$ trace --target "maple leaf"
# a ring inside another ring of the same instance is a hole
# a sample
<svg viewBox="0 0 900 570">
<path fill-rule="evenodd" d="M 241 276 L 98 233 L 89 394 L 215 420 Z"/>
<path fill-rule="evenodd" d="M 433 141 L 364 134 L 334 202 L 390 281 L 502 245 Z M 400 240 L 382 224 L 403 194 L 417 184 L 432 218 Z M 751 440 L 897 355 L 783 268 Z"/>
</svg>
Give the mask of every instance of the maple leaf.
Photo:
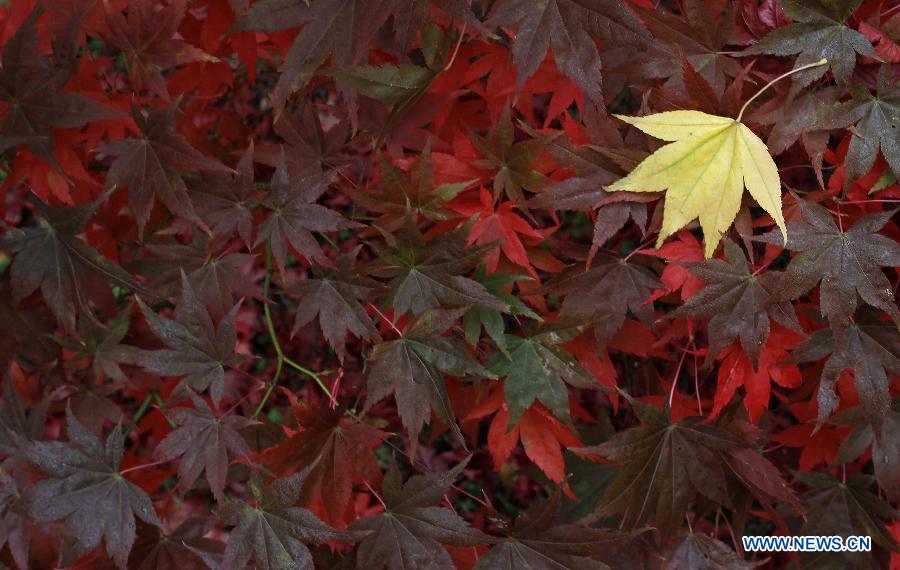
<svg viewBox="0 0 900 570">
<path fill-rule="evenodd" d="M 351 498 L 354 481 L 376 484 L 381 475 L 373 449 L 386 437 L 386 433 L 362 422 L 345 420 L 345 410 L 338 408 L 314 407 L 304 403 L 297 404 L 295 397 L 290 400 L 299 428 L 290 431 L 287 439 L 248 458 L 280 474 L 294 471 L 301 465 L 315 465 L 308 473 L 302 494 L 307 500 L 318 494 L 331 522 L 343 521 L 346 507 Z"/>
<path fill-rule="evenodd" d="M 314 276 L 295 283 L 285 290 L 285 294 L 300 298 L 291 335 L 296 335 L 300 328 L 318 318 L 319 324 L 327 342 L 332 346 L 342 362 L 346 355 L 346 337 L 348 332 L 357 337 L 368 340 L 381 339 L 378 331 L 361 302 L 382 289 L 382 284 L 368 277 L 354 266 L 357 250 L 349 255 L 338 258 L 334 268 L 313 267 Z"/>
<path fill-rule="evenodd" d="M 407 328 L 399 339 L 380 343 L 374 347 L 371 358 L 373 362 L 367 378 L 367 395 L 365 409 L 394 392 L 399 414 L 412 440 L 416 441 L 423 425 L 430 416 L 430 410 L 434 410 L 438 417 L 452 427 L 457 436 L 461 439 L 444 382 L 443 374 L 459 377 L 473 376 L 480 377 L 493 377 L 492 373 L 470 357 L 465 351 L 465 343 L 459 339 L 443 335 L 465 311 L 458 309 L 450 311 L 431 310 L 424 313 Z"/>
<path fill-rule="evenodd" d="M 96 379 L 101 380 L 105 377 L 121 382 L 126 382 L 127 378 L 120 365 L 136 363 L 136 348 L 121 343 L 129 329 L 131 310 L 130 305 L 105 324 L 101 324 L 88 317 L 81 318 L 78 323 L 79 340 L 72 336 L 52 336 L 53 340 L 75 354 L 68 363 L 73 364 L 83 360 L 88 361 Z"/>
<path fill-rule="evenodd" d="M 198 552 L 204 553 L 208 552 L 217 553 L 222 550 L 222 543 L 202 537 L 212 529 L 209 519 L 190 518 L 170 532 L 166 533 L 156 527 L 149 525 L 139 525 L 137 533 L 137 539 L 129 557 L 129 568 L 136 570 L 159 570 L 176 567 L 182 570 L 206 570 L 208 567 Z"/>
<path fill-rule="evenodd" d="M 392 63 L 379 66 L 366 65 L 347 68 L 334 68 L 330 70 L 329 74 L 365 96 L 384 102 L 399 105 L 407 104 L 423 93 L 435 78 L 438 73 L 426 67 L 408 64 L 394 65 Z"/>
<path fill-rule="evenodd" d="M 358 223 L 350 221 L 331 209 L 313 202 L 328 189 L 328 181 L 318 168 L 308 170 L 302 178 L 291 179 L 283 151 L 271 182 L 271 190 L 262 203 L 271 213 L 259 227 L 255 245 L 269 241 L 275 262 L 283 272 L 289 247 L 310 260 L 322 264 L 329 264 L 328 259 L 312 233 L 360 227 Z"/>
<path fill-rule="evenodd" d="M 165 376 L 185 376 L 172 392 L 172 398 L 184 398 L 188 387 L 200 393 L 208 389 L 216 406 L 221 400 L 224 384 L 224 367 L 236 366 L 245 360 L 247 356 L 235 354 L 234 349 L 237 338 L 235 320 L 240 305 L 235 305 L 216 326 L 185 275 L 182 272 L 182 296 L 177 306 L 174 320 L 159 316 L 138 297 L 137 301 L 152 332 L 166 344 L 168 348 L 152 351 L 143 351 L 138 360 L 141 366 L 148 371 Z"/>
<path fill-rule="evenodd" d="M 534 278 L 538 276 L 530 261 L 520 235 L 531 243 L 544 241 L 545 237 L 524 219 L 513 212 L 515 202 L 509 201 L 501 203 L 496 209 L 490 192 L 483 187 L 478 191 L 477 202 L 457 200 L 450 208 L 465 215 L 476 215 L 477 217 L 472 224 L 468 240 L 469 244 L 493 246 L 486 258 L 486 269 L 492 273 L 498 269 L 501 251 L 510 261 L 528 269 Z M 475 198 L 474 192 L 470 197 Z"/>
<path fill-rule="evenodd" d="M 207 157 L 191 146 L 185 137 L 175 132 L 172 126 L 177 108 L 177 101 L 165 108 L 149 110 L 145 115 L 137 105 L 132 106 L 132 117 L 140 132 L 138 137 L 114 140 L 104 146 L 104 152 L 116 157 L 107 174 L 106 189 L 127 187 L 130 208 L 137 221 L 139 238 L 143 239 L 143 232 L 151 214 L 155 196 L 173 213 L 205 227 L 194 209 L 181 174 L 194 171 L 215 172 L 231 172 L 228 168 L 216 160 Z"/>
<path fill-rule="evenodd" d="M 203 470 L 207 480 L 214 496 L 220 504 L 224 499 L 223 491 L 228 470 L 230 451 L 232 458 L 251 454 L 251 450 L 238 431 L 255 424 L 255 420 L 231 414 L 215 412 L 208 406 L 204 400 L 188 389 L 188 394 L 195 408 L 173 408 L 166 410 L 165 415 L 180 426 L 166 436 L 159 444 L 155 451 L 158 459 L 168 461 L 180 457 L 178 475 L 178 484 L 182 492 L 190 489 Z"/>
<path fill-rule="evenodd" d="M 76 207 L 64 206 L 48 207 L 35 198 L 37 226 L 10 230 L 0 238 L 0 249 L 16 254 L 10 270 L 13 301 L 19 303 L 39 288 L 47 306 L 67 331 L 76 331 L 76 315 L 80 312 L 90 314 L 88 294 L 93 287 L 108 287 L 107 282 L 134 292 L 142 291 L 129 274 L 118 265 L 108 260 L 78 236 L 105 197 L 102 195 L 90 203 Z"/>
<path fill-rule="evenodd" d="M 891 500 L 900 496 L 900 449 L 900 411 L 897 410 L 899 403 L 896 399 L 881 425 L 881 437 L 877 438 L 863 406 L 858 406 L 832 417 L 829 422 L 839 426 L 852 425 L 854 430 L 841 441 L 834 464 L 848 464 L 859 459 L 867 450 L 871 449 L 873 469 L 879 484 Z"/>
<path fill-rule="evenodd" d="M 430 21 L 430 7 L 435 6 L 455 20 L 466 24 L 483 35 L 490 35 L 491 33 L 483 23 L 472 13 L 471 6 L 466 0 L 432 0 L 428 1 L 412 0 L 390 0 L 395 40 L 396 45 L 401 52 L 405 52 L 407 47 L 415 41 L 417 33 L 423 30 Z"/>
<path fill-rule="evenodd" d="M 587 272 L 581 264 L 572 265 L 553 277 L 533 293 L 542 294 L 565 295 L 557 320 L 549 327 L 563 329 L 585 325 L 591 325 L 600 350 L 604 350 L 608 341 L 623 324 L 629 310 L 644 322 L 650 322 L 653 315 L 653 305 L 646 302 L 654 290 L 662 287 L 657 278 L 645 268 L 608 254 L 600 254 Z"/>
<path fill-rule="evenodd" d="M 464 419 L 468 420 L 479 419 L 493 414 L 487 437 L 488 448 L 491 454 L 495 470 L 500 471 L 509 458 L 517 442 L 521 441 L 526 456 L 552 481 L 560 483 L 566 478 L 565 463 L 561 447 L 581 447 L 581 442 L 571 429 L 561 422 L 539 402 L 535 403 L 524 412 L 514 424 L 510 420 L 509 408 L 505 401 L 503 390 L 495 390 L 490 396 L 474 407 Z"/>
<path fill-rule="evenodd" d="M 734 343 L 722 352 L 723 357 L 718 370 L 716 389 L 711 417 L 716 417 L 729 402 L 739 386 L 743 385 L 746 393 L 741 400 L 747 411 L 751 422 L 757 422 L 769 403 L 771 392 L 771 381 L 786 388 L 797 388 L 802 382 L 801 374 L 795 364 L 782 362 L 788 355 L 787 348 L 791 347 L 799 340 L 800 336 L 786 329 L 776 328 L 768 337 L 767 341 L 760 349 L 760 354 L 756 362 L 751 361 L 750 357 Z"/>
<path fill-rule="evenodd" d="M 304 86 L 323 62 L 330 56 L 333 64 L 338 67 L 351 67 L 359 62 L 367 50 L 369 42 L 389 16 L 385 1 L 350 0 L 264 0 L 255 4 L 239 20 L 237 29 L 268 32 L 288 29 L 303 24 L 303 27 L 286 54 L 272 96 L 276 107 L 283 107 L 285 100 L 290 93 Z"/>
<path fill-rule="evenodd" d="M 33 442 L 26 452 L 28 458 L 49 477 L 27 490 L 24 499 L 28 514 L 38 525 L 65 518 L 62 534 L 59 565 L 67 566 L 99 545 L 101 538 L 105 540 L 107 552 L 120 568 L 125 568 L 128 556 L 135 539 L 135 517 L 157 526 L 161 524 L 145 491 L 122 477 L 118 469 L 124 453 L 124 439 L 120 424 L 111 432 L 104 444 L 75 418 L 71 410 L 67 408 L 67 427 L 69 443 L 55 442 Z"/>
<path fill-rule="evenodd" d="M 842 371 L 849 369 L 854 370 L 854 382 L 866 419 L 872 426 L 877 436 L 881 436 L 881 427 L 890 405 L 889 382 L 885 369 L 900 374 L 900 335 L 892 324 L 880 320 L 868 310 L 862 312 L 841 336 L 840 345 L 835 331 L 829 328 L 813 332 L 809 339 L 792 351 L 791 359 L 796 362 L 809 362 L 828 357 L 822 370 L 818 395 L 819 412 L 817 425 L 821 426 L 824 422 L 838 407 L 840 400 L 833 391 Z"/>
<path fill-rule="evenodd" d="M 110 47 L 122 51 L 128 60 L 128 73 L 135 91 L 146 88 L 168 101 L 169 95 L 160 68 L 168 68 L 197 61 L 207 57 L 199 49 L 184 41 L 175 37 L 187 8 L 188 0 L 172 0 L 158 10 L 157 0 L 134 0 L 128 6 L 127 14 L 117 11 L 111 4 L 105 3 L 106 13 L 105 29 L 101 30 L 101 36 Z"/>
<path fill-rule="evenodd" d="M 514 425 L 523 413 L 537 400 L 544 404 L 556 417 L 566 423 L 570 422 L 567 384 L 577 388 L 595 388 L 599 386 L 595 379 L 581 367 L 571 354 L 558 347 L 560 337 L 552 333 L 544 333 L 525 338 L 509 335 L 505 336 L 508 354 L 497 353 L 488 360 L 486 367 L 496 375 L 504 377 L 503 391 L 509 407 L 510 421 Z"/>
<path fill-rule="evenodd" d="M 62 170 L 54 155 L 53 128 L 79 128 L 91 121 L 107 119 L 118 115 L 116 111 L 109 110 L 80 93 L 62 91 L 78 68 L 77 55 L 80 18 L 72 18 L 54 39 L 52 56 L 42 55 L 40 48 L 36 21 L 44 9 L 36 6 L 3 48 L 0 75 L 0 100 L 8 103 L 9 111 L 3 119 L 0 129 L 0 152 L 22 143 L 33 153 L 56 169 Z"/>
<path fill-rule="evenodd" d="M 517 70 L 517 84 L 520 89 L 527 78 L 533 75 L 545 58 L 551 45 L 556 66 L 588 95 L 598 101 L 602 101 L 601 91 L 602 81 L 600 56 L 593 39 L 600 37 L 607 41 L 635 43 L 640 39 L 648 39 L 648 35 L 640 20 L 626 4 L 611 0 L 549 0 L 545 2 L 535 2 L 528 0 L 509 0 L 500 4 L 489 17 L 488 24 L 506 26 L 519 23 L 512 47 L 512 57 Z"/>
<path fill-rule="evenodd" d="M 28 517 L 17 512 L 21 496 L 20 485 L 24 486 L 25 481 L 17 480 L 17 475 L 0 468 L 0 548 L 7 546 L 13 559 L 20 570 L 28 570 L 29 549 L 28 532 Z M 24 479 L 19 474 L 18 479 Z"/>
<path fill-rule="evenodd" d="M 397 235 L 387 236 L 387 247 L 376 245 L 378 257 L 371 266 L 373 274 L 391 278 L 389 299 L 397 316 L 411 311 L 416 316 L 430 309 L 444 308 L 448 309 L 471 306 L 506 311 L 506 305 L 488 292 L 482 284 L 463 276 L 481 262 L 487 246 L 476 247 L 466 246 L 466 227 L 453 232 L 437 235 L 426 242 L 420 231 L 411 218 L 407 218 Z"/>
<path fill-rule="evenodd" d="M 468 310 L 465 314 L 463 320 L 463 326 L 466 339 L 468 343 L 474 346 L 479 342 L 482 327 L 487 333 L 490 338 L 501 352 L 508 353 L 505 334 L 506 326 L 502 315 L 498 310 L 479 308 L 475 307 Z M 523 316 L 540 321 L 541 317 L 533 311 L 515 295 L 507 291 L 512 285 L 526 277 L 497 272 L 487 275 L 483 268 L 479 268 L 474 277 L 479 282 L 493 295 L 508 305 L 510 316 Z"/>
<path fill-rule="evenodd" d="M 318 165 L 321 170 L 331 171 L 347 163 L 352 158 L 344 152 L 344 147 L 351 135 L 351 125 L 345 118 L 325 131 L 316 106 L 309 104 L 294 112 L 285 111 L 277 117 L 274 124 L 275 132 L 287 142 L 288 146 L 285 153 L 289 176 L 293 178 L 301 176 L 306 173 L 311 165 Z M 283 145 L 263 145 L 258 153 L 260 161 L 273 167 L 277 167 L 282 153 Z"/>
<path fill-rule="evenodd" d="M 525 567 L 536 570 L 603 570 L 610 567 L 596 559 L 601 555 L 610 553 L 631 540 L 637 533 L 623 533 L 612 530 L 572 524 L 559 524 L 561 501 L 561 494 L 558 490 L 545 500 L 532 506 L 510 523 L 504 520 L 500 527 L 506 537 L 492 547 L 490 551 L 481 557 L 475 567 L 476 570 L 513 569 Z"/>
<path fill-rule="evenodd" d="M 873 482 L 872 476 L 859 474 L 849 476 L 845 482 L 824 473 L 812 473 L 796 472 L 796 477 L 811 489 L 802 497 L 809 513 L 802 531 L 806 535 L 852 536 L 857 535 L 870 536 L 874 545 L 896 551 L 899 546 L 885 526 L 883 520 L 895 520 L 900 513 L 878 496 L 868 491 Z M 844 555 L 834 562 L 834 554 L 825 558 L 818 554 L 804 555 L 803 568 L 816 568 L 874 567 L 879 565 L 869 552 L 865 554 L 868 563 L 858 561 L 859 555 Z"/>
<path fill-rule="evenodd" d="M 682 568 L 712 569 L 727 570 L 750 570 L 764 564 L 766 561 L 758 562 L 746 561 L 730 547 L 721 541 L 702 533 L 687 533 L 667 558 L 664 570 L 678 570 Z"/>
<path fill-rule="evenodd" d="M 441 545 L 472 546 L 484 544 L 490 541 L 490 537 L 469 526 L 465 520 L 450 509 L 434 506 L 444 498 L 454 482 L 468 463 L 466 458 L 449 471 L 412 476 L 404 484 L 395 460 L 390 462 L 382 482 L 383 501 L 386 511 L 377 515 L 358 518 L 349 528 L 355 531 L 370 531 L 358 546 L 357 558 L 373 570 L 383 570 L 399 568 L 427 568 L 449 570 L 455 568 L 449 554 Z"/>
<path fill-rule="evenodd" d="M 3 388 L 3 400 L 0 404 L 0 453 L 7 456 L 15 456 L 25 449 L 30 442 L 37 441 L 42 438 L 46 415 L 49 404 L 49 399 L 42 400 L 30 410 L 25 409 L 9 377 L 8 376 Z"/>
<path fill-rule="evenodd" d="M 733 18 L 724 10 L 728 2 L 721 0 L 708 1 L 698 0 L 686 0 L 683 4 L 683 18 L 659 10 L 639 9 L 639 16 L 655 40 L 649 45 L 650 65 L 656 71 L 667 76 L 677 73 L 677 67 L 672 65 L 681 53 L 690 64 L 709 84 L 714 92 L 722 93 L 726 86 L 726 76 L 734 77 L 740 73 L 740 65 L 732 58 L 722 53 L 730 42 L 733 30 Z"/>
<path fill-rule="evenodd" d="M 877 95 L 873 95 L 869 90 L 858 85 L 849 86 L 852 97 L 849 101 L 839 104 L 821 126 L 826 129 L 851 127 L 851 140 L 844 163 L 847 169 L 845 184 L 845 190 L 858 178 L 869 172 L 874 164 L 880 149 L 895 175 L 900 175 L 900 147 L 897 130 L 900 125 L 900 90 L 891 79 L 889 66 L 883 65 L 879 72 L 877 82 Z"/>
<path fill-rule="evenodd" d="M 774 124 L 765 142 L 773 155 L 778 155 L 785 151 L 799 139 L 801 145 L 813 163 L 820 187 L 824 187 L 822 165 L 829 138 L 828 130 L 822 128 L 833 112 L 837 100 L 842 94 L 840 88 L 833 86 L 810 92 L 805 92 L 787 101 L 783 101 L 780 97 L 773 98 L 766 106 L 769 110 L 754 113 L 753 120 L 762 124 Z"/>
<path fill-rule="evenodd" d="M 694 111 L 671 111 L 642 117 L 615 116 L 652 136 L 669 142 L 643 161 L 626 177 L 606 187 L 606 191 L 666 192 L 662 227 L 657 243 L 657 247 L 670 235 L 698 217 L 703 230 L 706 258 L 713 256 L 723 232 L 729 228 L 738 213 L 744 186 L 761 207 L 772 216 L 786 240 L 787 233 L 781 208 L 780 179 L 777 168 L 764 143 L 747 127 L 738 120 Z"/>
<path fill-rule="evenodd" d="M 373 212 L 382 214 L 378 221 L 380 226 L 391 231 L 401 227 L 406 217 L 420 215 L 427 220 L 438 221 L 449 219 L 450 214 L 443 206 L 460 192 L 469 186 L 472 182 L 450 183 L 434 186 L 434 175 L 431 159 L 430 143 L 428 143 L 416 160 L 408 175 L 382 155 L 380 161 L 381 191 L 362 191 L 355 189 L 343 189 L 344 193 L 352 197 L 356 203 Z"/>
<path fill-rule="evenodd" d="M 216 243 L 210 243 L 202 233 L 195 232 L 189 244 L 176 243 L 147 245 L 144 249 L 159 260 L 148 272 L 154 276 L 149 286 L 163 294 L 175 288 L 180 284 L 182 271 L 186 274 L 188 281 L 204 306 L 209 307 L 214 319 L 221 319 L 233 306 L 236 299 L 258 297 L 258 291 L 244 267 L 252 264 L 254 256 L 249 254 L 220 252 Z"/>
<path fill-rule="evenodd" d="M 230 238 L 236 233 L 249 248 L 252 243 L 253 225 L 251 205 L 254 200 L 253 169 L 254 145 L 252 141 L 238 163 L 234 175 L 216 172 L 210 173 L 201 183 L 190 187 L 190 192 L 197 214 L 210 228 L 214 237 L 220 240 Z"/>
<path fill-rule="evenodd" d="M 609 440 L 599 445 L 575 450 L 579 453 L 597 454 L 623 465 L 618 476 L 606 489 L 596 514 L 600 517 L 622 512 L 622 528 L 635 529 L 654 517 L 655 527 L 668 537 L 679 527 L 695 493 L 699 493 L 719 504 L 730 504 L 728 478 L 735 477 L 762 502 L 774 498 L 788 503 L 800 510 L 800 504 L 781 477 L 776 467 L 749 447 L 746 441 L 731 429 L 700 423 L 699 418 L 689 418 L 673 423 L 654 406 L 629 398 L 633 410 L 644 425 L 618 432 Z"/>
<path fill-rule="evenodd" d="M 634 168 L 647 154 L 642 151 L 625 148 L 617 132 L 610 132 L 611 120 L 602 110 L 602 115 L 595 117 L 586 113 L 585 122 L 591 121 L 591 127 L 588 133 L 592 144 L 574 146 L 563 138 L 555 138 L 548 143 L 547 149 L 557 162 L 575 170 L 575 176 L 544 186 L 527 204 L 529 208 L 567 209 L 587 212 L 596 210 L 592 244 L 588 259 L 592 260 L 594 255 L 605 242 L 623 228 L 630 217 L 644 232 L 647 222 L 647 208 L 644 197 L 639 194 L 632 196 L 638 200 L 613 200 L 612 195 L 603 188 Z M 615 198 L 623 198 L 622 193 Z M 611 147 L 607 144 L 620 145 Z"/>
<path fill-rule="evenodd" d="M 780 272 L 768 271 L 758 275 L 751 271 L 745 255 L 739 246 L 727 238 L 723 241 L 725 255 L 728 262 L 716 259 L 686 264 L 692 273 L 707 283 L 706 287 L 690 298 L 681 306 L 671 313 L 671 317 L 688 316 L 709 319 L 708 331 L 709 347 L 708 362 L 739 337 L 742 349 L 756 366 L 770 331 L 770 317 L 781 325 L 798 333 L 802 332 L 795 310 L 789 301 L 770 302 L 774 292 L 781 288 L 780 282 L 784 275 Z"/>
<path fill-rule="evenodd" d="M 860 218 L 847 230 L 838 227 L 829 211 L 818 203 L 797 199 L 802 218 L 791 222 L 787 249 L 800 253 L 791 258 L 779 295 L 785 298 L 797 298 L 819 284 L 820 308 L 840 341 L 846 327 L 858 304 L 858 298 L 890 315 L 900 328 L 900 313 L 893 295 L 890 282 L 881 270 L 880 266 L 900 266 L 900 246 L 897 242 L 877 233 L 895 213 L 890 211 L 868 214 Z M 767 243 L 777 243 L 781 241 L 775 236 L 768 234 L 756 238 Z"/>
<path fill-rule="evenodd" d="M 0 321 L 6 324 L 7 334 L 0 338 L 0 369 L 7 370 L 9 365 L 17 361 L 27 360 L 39 364 L 55 362 L 59 354 L 59 345 L 51 340 L 50 335 L 55 332 L 58 326 L 50 311 L 42 304 L 32 305 L 28 311 L 15 306 L 8 277 L 0 282 Z"/>
<path fill-rule="evenodd" d="M 872 25 L 868 22 L 860 21 L 859 26 L 859 30 L 866 38 L 870 40 L 875 48 L 876 53 L 880 56 L 882 60 L 888 63 L 896 63 L 900 62 L 900 20 L 895 12 L 890 18 L 879 24 L 876 17 L 874 22 L 878 27 Z"/>
<path fill-rule="evenodd" d="M 494 127 L 489 138 L 485 138 L 473 133 L 471 139 L 474 145 L 483 158 L 473 161 L 473 165 L 481 169 L 496 170 L 493 180 L 493 189 L 495 201 L 503 192 L 520 208 L 526 208 L 526 201 L 523 190 L 534 192 L 539 190 L 548 181 L 544 175 L 532 169 L 532 165 L 544 151 L 548 141 L 547 137 L 542 136 L 521 141 L 515 141 L 515 131 L 511 116 L 511 107 L 507 105 Z"/>
<path fill-rule="evenodd" d="M 841 85 L 847 85 L 856 64 L 856 54 L 878 59 L 872 46 L 862 33 L 843 25 L 863 0 L 782 0 L 781 7 L 796 23 L 773 30 L 758 43 L 742 51 L 738 55 L 770 54 L 784 56 L 799 54 L 795 61 L 794 70 L 822 59 L 827 60 L 835 78 Z M 824 75 L 829 67 L 821 66 L 801 71 L 793 76 L 794 90 L 808 85 Z"/>
<path fill-rule="evenodd" d="M 313 560 L 306 543 L 320 543 L 330 540 L 345 540 L 355 538 L 355 534 L 337 531 L 320 521 L 312 512 L 296 506 L 306 477 L 314 466 L 310 465 L 295 475 L 274 480 L 266 489 L 261 491 L 257 485 L 251 483 L 256 505 L 240 500 L 231 501 L 219 508 L 219 517 L 225 524 L 233 526 L 230 532 L 222 565 L 226 568 L 244 568 L 252 557 L 256 567 L 277 570 L 299 569 L 313 570 Z"/>
</svg>

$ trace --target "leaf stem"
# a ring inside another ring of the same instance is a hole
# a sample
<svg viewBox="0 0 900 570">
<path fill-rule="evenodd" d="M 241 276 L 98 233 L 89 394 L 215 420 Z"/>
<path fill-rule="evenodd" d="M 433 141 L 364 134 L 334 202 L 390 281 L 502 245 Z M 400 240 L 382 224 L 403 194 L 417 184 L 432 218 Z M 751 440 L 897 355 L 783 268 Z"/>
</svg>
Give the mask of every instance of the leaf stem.
<svg viewBox="0 0 900 570">
<path fill-rule="evenodd" d="M 751 102 L 753 101 L 774 84 L 779 81 L 789 76 L 802 71 L 827 64 L 828 60 L 825 58 L 821 58 L 819 61 L 796 68 L 777 77 L 768 83 L 746 101 L 740 110 L 738 115 L 735 121 L 740 122 L 745 111 Z"/>
<path fill-rule="evenodd" d="M 266 244 L 266 272 L 263 285 L 263 291 L 264 315 L 268 332 L 277 355 L 276 368 L 266 392 L 253 413 L 252 418 L 256 419 L 261 413 L 263 408 L 273 392 L 281 376 L 284 363 L 313 379 L 328 397 L 331 402 L 336 404 L 336 399 L 326 385 L 321 381 L 320 376 L 328 373 L 327 371 L 315 372 L 306 368 L 285 356 L 284 352 L 276 333 L 269 301 L 269 295 L 271 287 L 271 279 L 274 272 L 271 243 L 267 239 Z"/>
<path fill-rule="evenodd" d="M 147 395 L 134 415 L 132 419 L 134 426 L 136 426 L 149 409 L 151 404 L 154 399 L 154 395 L 155 391 L 151 390 Z M 128 426 L 124 431 L 123 435 L 127 438 L 133 429 L 132 426 Z"/>
<path fill-rule="evenodd" d="M 167 463 L 171 461 L 171 459 L 165 459 L 158 461 L 154 462 L 135 466 L 119 471 L 119 475 L 123 475 L 127 473 L 156 466 Z"/>
</svg>

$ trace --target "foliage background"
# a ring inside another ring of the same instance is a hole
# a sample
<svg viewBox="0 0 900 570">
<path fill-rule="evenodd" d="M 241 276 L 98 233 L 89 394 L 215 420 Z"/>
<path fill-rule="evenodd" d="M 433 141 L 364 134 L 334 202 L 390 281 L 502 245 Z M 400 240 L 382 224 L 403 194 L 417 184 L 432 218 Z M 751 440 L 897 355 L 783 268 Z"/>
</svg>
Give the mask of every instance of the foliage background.
<svg viewBox="0 0 900 570">
<path fill-rule="evenodd" d="M 900 5 L 883 0 L 628 0 L 305 0 L 9 0 L 0 9 L 3 217 L 0 245 L 0 364 L 6 382 L 0 415 L 0 560 L 9 567 L 230 568 L 403 568 L 601 568 L 900 567 L 896 502 L 900 492 L 898 229 Z M 789 239 L 786 248 L 772 221 L 748 196 L 712 260 L 706 260 L 695 223 L 653 248 L 662 223 L 664 193 L 605 192 L 662 143 L 612 117 L 688 109 L 732 117 L 748 98 L 781 73 L 825 57 L 830 63 L 777 83 L 750 106 L 742 121 L 765 140 L 779 167 Z M 872 535 L 872 553 L 763 556 L 741 552 L 740 536 L 748 534 Z"/>
</svg>

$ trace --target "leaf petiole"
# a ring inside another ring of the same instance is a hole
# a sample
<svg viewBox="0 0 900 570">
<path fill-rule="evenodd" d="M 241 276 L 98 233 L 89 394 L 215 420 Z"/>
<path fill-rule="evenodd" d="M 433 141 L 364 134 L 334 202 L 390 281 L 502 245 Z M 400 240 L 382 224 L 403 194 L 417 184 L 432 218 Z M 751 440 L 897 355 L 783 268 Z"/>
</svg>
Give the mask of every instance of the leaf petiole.
<svg viewBox="0 0 900 570">
<path fill-rule="evenodd" d="M 796 68 L 777 77 L 768 83 L 746 101 L 740 110 L 736 118 L 736 122 L 740 122 L 745 111 L 751 102 L 753 101 L 774 84 L 779 81 L 796 73 L 827 64 L 828 60 L 825 58 L 819 59 L 819 61 Z"/>
<path fill-rule="evenodd" d="M 263 397 L 252 415 L 254 419 L 258 417 L 278 383 L 283 369 L 283 365 L 286 364 L 313 379 L 324 392 L 332 403 L 336 403 L 336 399 L 326 385 L 321 381 L 320 376 L 328 372 L 315 372 L 306 368 L 285 356 L 281 345 L 276 333 L 271 310 L 268 300 L 271 286 L 271 279 L 274 272 L 271 244 L 268 239 L 265 244 L 266 266 L 266 273 L 263 285 L 263 291 L 264 315 L 268 332 L 277 356 L 275 372 Z"/>
</svg>

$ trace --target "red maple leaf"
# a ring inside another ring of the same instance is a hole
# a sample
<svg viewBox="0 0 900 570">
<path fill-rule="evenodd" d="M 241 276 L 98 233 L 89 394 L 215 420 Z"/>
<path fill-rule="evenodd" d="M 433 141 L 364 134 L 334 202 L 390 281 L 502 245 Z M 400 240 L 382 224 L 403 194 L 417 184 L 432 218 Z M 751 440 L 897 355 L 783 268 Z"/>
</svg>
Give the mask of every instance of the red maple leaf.
<svg viewBox="0 0 900 570">
<path fill-rule="evenodd" d="M 495 414 L 492 419 L 487 438 L 488 447 L 497 470 L 508 460 L 517 443 L 521 440 L 526 456 L 532 461 L 553 481 L 559 483 L 565 476 L 562 448 L 582 446 L 578 437 L 538 401 L 524 412 L 514 427 L 509 428 L 510 415 L 504 398 L 503 391 L 498 389 L 472 410 L 466 418 L 468 420 L 479 419 Z"/>
<path fill-rule="evenodd" d="M 512 262 L 527 269 L 530 274 L 537 278 L 537 273 L 530 260 L 529 254 L 522 239 L 529 245 L 536 245 L 544 241 L 548 230 L 536 230 L 524 219 L 514 212 L 515 204 L 511 201 L 502 202 L 495 208 L 494 201 L 490 191 L 481 186 L 476 199 L 475 193 L 467 193 L 449 205 L 451 209 L 468 217 L 477 216 L 470 232 L 468 240 L 469 244 L 483 245 L 497 242 L 498 246 L 488 252 L 485 262 L 489 273 L 496 272 L 499 264 L 501 251 Z"/>
<path fill-rule="evenodd" d="M 317 461 L 316 465 L 309 473 L 303 492 L 305 500 L 319 499 L 327 517 L 333 524 L 344 523 L 345 510 L 350 500 L 354 481 L 377 485 L 381 474 L 373 449 L 386 437 L 386 433 L 374 427 L 345 416 L 345 410 L 338 408 L 333 410 L 325 406 L 314 407 L 304 402 L 300 403 L 293 392 L 282 390 L 290 401 L 299 426 L 296 430 L 284 427 L 287 439 L 259 453 L 246 457 L 246 461 L 262 464 L 282 475 L 290 474 Z"/>
<path fill-rule="evenodd" d="M 796 388 L 803 381 L 797 364 L 781 362 L 788 356 L 788 349 L 796 347 L 802 339 L 800 335 L 772 322 L 772 331 L 760 355 L 758 370 L 754 371 L 751 359 L 745 354 L 738 341 L 734 342 L 723 352 L 718 375 L 713 410 L 708 419 L 713 420 L 729 402 L 739 386 L 745 387 L 745 395 L 742 400 L 752 422 L 756 423 L 764 410 L 768 407 L 771 391 L 771 381 L 785 388 Z"/>
</svg>

